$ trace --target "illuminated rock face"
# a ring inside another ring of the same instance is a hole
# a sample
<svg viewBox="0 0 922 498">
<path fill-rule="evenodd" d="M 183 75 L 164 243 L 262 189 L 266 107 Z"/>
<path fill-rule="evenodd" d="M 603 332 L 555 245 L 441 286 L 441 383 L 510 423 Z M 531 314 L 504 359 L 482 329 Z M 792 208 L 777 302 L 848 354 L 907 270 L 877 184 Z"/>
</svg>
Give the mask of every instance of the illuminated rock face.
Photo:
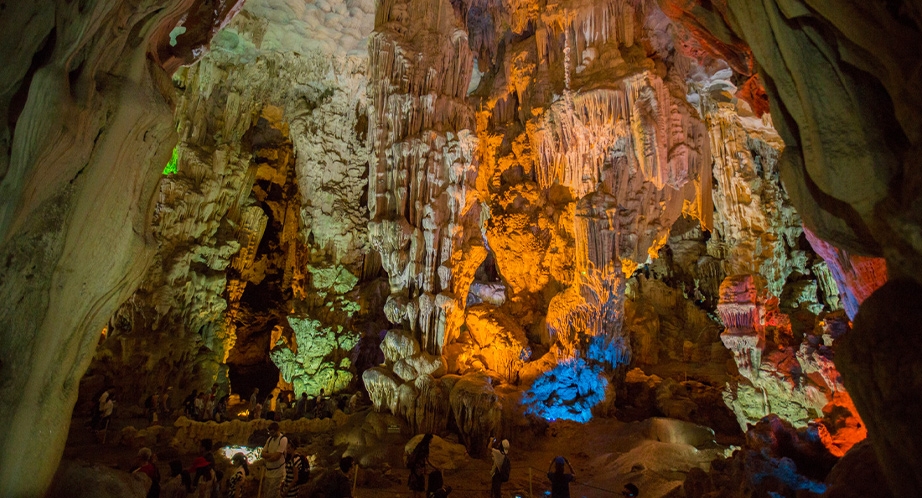
<svg viewBox="0 0 922 498">
<path fill-rule="evenodd" d="M 453 262 L 459 256 L 462 244 L 470 235 L 465 232 L 465 219 L 479 220 L 469 192 L 475 175 L 471 163 L 476 141 L 472 135 L 473 113 L 465 101 L 472 65 L 472 55 L 467 45 L 467 35 L 450 2 L 443 0 L 434 2 L 415 0 L 385 4 L 378 10 L 375 31 L 370 40 L 369 84 L 373 105 L 369 132 L 375 148 L 370 173 L 368 200 L 370 210 L 369 239 L 372 246 L 380 255 L 382 266 L 388 275 L 391 291 L 386 308 L 388 318 L 392 323 L 405 326 L 418 337 L 422 349 L 431 354 L 441 354 L 449 321 L 453 319 L 455 308 L 464 304 L 469 282 L 459 285 Z"/>
<path fill-rule="evenodd" d="M 884 285 L 863 303 L 855 319 L 854 330 L 843 338 L 837 362 L 855 403 L 867 424 L 867 430 L 890 488 L 896 496 L 915 496 L 922 487 L 922 468 L 919 464 L 920 435 L 911 422 L 922 409 L 917 393 L 922 385 L 922 378 L 918 356 L 919 342 L 920 307 L 916 304 L 919 298 L 920 285 L 914 281 L 896 280 Z M 874 356 L 883 354 L 888 359 L 880 363 Z M 875 376 L 868 375 L 868 370 L 874 370 Z"/>
<path fill-rule="evenodd" d="M 179 64 L 189 63 L 205 49 L 213 33 L 239 8 L 239 1 L 222 2 L 218 7 L 202 0 L 175 1 L 105 2 L 82 3 L 49 1 L 6 3 L 0 24 L 0 45 L 6 55 L 0 85 L 0 253 L 4 262 L 0 280 L 0 295 L 9 305 L 0 321 L 0 361 L 4 380 L 0 389 L 0 420 L 3 426 L 0 447 L 0 494 L 7 496 L 42 496 L 62 452 L 79 381 L 107 319 L 137 285 L 153 253 L 149 224 L 156 196 L 156 176 L 169 159 L 173 135 L 168 78 Z M 189 35 L 179 44 L 170 47 L 168 33 L 182 17 Z"/>
<path fill-rule="evenodd" d="M 229 371 L 241 393 L 265 385 L 249 378 L 272 373 L 270 350 L 276 348 L 284 387 L 316 394 L 321 387 L 343 389 L 351 375 L 350 361 L 352 348 L 373 309 L 380 308 L 374 263 L 365 261 L 367 212 L 363 205 L 368 159 L 365 78 L 367 52 L 355 49 L 372 28 L 373 7 L 360 4 L 326 17 L 329 26 L 315 26 L 316 12 L 287 3 L 254 1 L 216 37 L 211 51 L 200 63 L 182 70 L 173 80 L 181 95 L 175 117 L 180 136 L 177 171 L 162 178 L 154 230 L 160 247 L 154 264 L 137 292 L 111 320 L 110 340 L 104 343 L 90 371 L 102 374 L 119 387 L 139 397 L 131 405 L 166 385 L 133 385 L 129 372 L 141 365 L 161 371 L 159 378 L 176 385 L 175 399 L 195 388 L 207 388 L 214 382 L 226 385 Z M 337 347 L 298 345 L 298 337 L 315 337 L 289 325 L 289 320 L 311 324 Z M 338 36 L 341 41 L 315 39 L 293 42 L 309 30 Z M 339 373 L 323 381 L 303 379 L 329 368 Z M 306 350 L 327 351 L 323 357 L 337 365 L 315 365 L 317 357 Z M 356 285 L 367 272 L 371 276 L 364 285 Z M 154 343 L 171 345 L 162 349 L 148 346 Z"/>
<path fill-rule="evenodd" d="M 911 150 L 917 149 L 920 139 L 918 73 L 907 73 L 907 68 L 919 68 L 919 55 L 898 48 L 919 43 L 921 19 L 918 6 L 867 5 L 861 2 L 712 2 L 705 6 L 682 0 L 660 0 L 665 11 L 697 34 L 710 51 L 720 55 L 750 53 L 758 63 L 772 105 L 773 116 L 786 145 L 780 173 L 796 207 L 815 238 L 830 243 L 839 249 L 813 244 L 826 260 L 829 272 L 843 284 L 843 306 L 855 317 L 857 298 L 885 282 L 882 263 L 859 255 L 885 256 L 887 273 L 918 280 L 920 261 L 918 244 L 914 243 L 918 230 L 919 174 Z M 882 465 L 892 489 L 902 496 L 918 495 L 922 487 L 897 466 Z M 889 383 L 881 371 L 849 383 L 857 400 L 875 398 L 880 387 Z M 902 438 L 896 425 L 891 430 L 883 429 L 874 442 L 879 455 L 891 453 L 885 440 Z M 864 329 L 865 336 L 886 335 L 887 327 Z M 873 407 L 857 403 L 866 418 L 878 415 Z M 920 411 L 912 407 L 901 416 L 917 420 Z"/>
<path fill-rule="evenodd" d="M 42 433 L 40 444 L 23 444 L 32 424 L 59 428 L 106 320 L 106 337 L 90 370 L 112 379 L 138 403 L 159 387 L 130 373 L 143 370 L 192 390 L 238 374 L 234 389 L 245 389 L 251 366 L 274 358 L 284 387 L 307 392 L 342 388 L 360 375 L 376 409 L 391 412 L 422 433 L 457 427 L 467 448 L 478 452 L 519 402 L 541 417 L 585 420 L 610 401 L 626 365 L 721 365 L 733 354 L 726 400 L 743 426 L 773 411 L 799 426 L 822 417 L 817 436 L 835 456 L 864 436 L 834 363 L 834 351 L 852 316 L 890 272 L 918 275 L 918 172 L 909 162 L 919 138 L 917 64 L 901 64 L 898 46 L 917 46 L 919 15 L 910 6 L 899 12 L 827 2 L 721 2 L 659 1 L 675 25 L 649 1 L 460 3 L 444 1 L 349 2 L 330 5 L 292 0 L 252 0 L 232 23 L 225 22 L 237 5 L 187 1 L 171 5 L 99 6 L 90 13 L 50 1 L 7 9 L 0 44 L 16 55 L 0 81 L 0 262 L 0 296 L 17 311 L 3 316 L 0 422 L 11 432 L 2 445 L 0 476 L 4 494 L 39 494 L 51 470 L 22 482 L 21 461 L 52 461 L 63 443 L 62 432 Z M 694 403 L 670 378 L 657 388 L 657 410 L 688 417 Z M 156 181 L 175 138 L 167 104 L 175 104 L 178 170 Z M 208 56 L 168 78 L 219 29 Z M 877 412 L 872 387 L 853 379 L 864 392 L 853 404 Z M 132 30 L 115 29 L 128 19 L 146 18 Z M 889 424 L 875 419 L 870 425 L 886 435 Z M 18 447 L 41 448 L 22 460 Z M 181 16 L 185 33 L 170 34 Z"/>
</svg>

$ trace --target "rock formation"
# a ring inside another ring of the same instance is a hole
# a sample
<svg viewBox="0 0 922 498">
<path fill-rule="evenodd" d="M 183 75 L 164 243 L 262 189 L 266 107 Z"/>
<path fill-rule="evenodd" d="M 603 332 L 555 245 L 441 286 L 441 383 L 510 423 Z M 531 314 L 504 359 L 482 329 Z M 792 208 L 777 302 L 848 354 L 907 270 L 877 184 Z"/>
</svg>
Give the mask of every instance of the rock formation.
<svg viewBox="0 0 922 498">
<path fill-rule="evenodd" d="M 154 252 L 149 227 L 156 198 L 156 179 L 176 139 L 171 124 L 169 76 L 179 65 L 192 62 L 240 5 L 234 0 L 216 6 L 201 0 L 161 2 L 30 2 L 5 5 L 0 27 L 3 49 L 8 54 L 0 86 L 0 144 L 0 253 L 4 262 L 0 275 L 0 296 L 16 309 L 0 317 L 0 351 L 4 380 L 0 390 L 0 420 L 3 430 L 0 452 L 0 494 L 12 496 L 39 496 L 50 481 L 62 451 L 79 382 L 108 318 L 137 285 Z M 168 33 L 179 23 L 187 30 L 182 42 L 171 46 Z"/>
<path fill-rule="evenodd" d="M 260 0 L 212 3 L 193 0 L 116 4 L 46 0 L 33 5 L 0 6 L 0 45 L 13 55 L 0 81 L 0 295 L 16 309 L 0 317 L 0 424 L 6 427 L 0 449 L 0 494 L 40 495 L 52 476 L 53 463 L 25 481 L 23 462 L 57 460 L 81 375 L 86 399 L 103 383 L 116 385 L 127 414 L 153 393 L 175 384 L 174 403 L 196 388 L 248 393 L 252 387 L 308 392 L 366 389 L 376 411 L 372 425 L 395 420 L 408 432 L 455 432 L 473 455 L 492 434 L 521 431 L 538 418 L 584 420 L 594 415 L 667 416 L 724 426 L 734 416 L 739 427 L 770 424 L 774 439 L 799 430 L 835 459 L 866 436 L 860 409 L 893 492 L 910 497 L 922 487 L 913 477 L 913 434 L 883 406 L 894 399 L 901 403 L 900 417 L 911 421 L 919 412 L 891 371 L 877 367 L 877 350 L 893 343 L 910 371 L 918 360 L 904 341 L 886 339 L 882 324 L 902 317 L 894 301 L 912 302 L 910 284 L 884 285 L 890 275 L 919 280 L 919 180 L 914 157 L 920 141 L 918 53 L 922 10 L 912 2 L 892 2 L 624 0 L 327 2 Z M 730 463 L 731 472 L 793 476 L 788 460 Z M 815 487 L 792 477 L 783 492 Z M 51 429 L 28 442 L 33 425 Z"/>
</svg>

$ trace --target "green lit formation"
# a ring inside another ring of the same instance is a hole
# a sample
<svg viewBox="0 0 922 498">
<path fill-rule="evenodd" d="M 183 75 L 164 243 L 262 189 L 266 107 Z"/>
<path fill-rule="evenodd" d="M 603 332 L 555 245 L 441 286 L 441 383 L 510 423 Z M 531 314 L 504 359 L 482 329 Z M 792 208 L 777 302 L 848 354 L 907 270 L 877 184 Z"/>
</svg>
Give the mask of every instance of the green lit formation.
<svg viewBox="0 0 922 498">
<path fill-rule="evenodd" d="M 270 353 L 270 358 L 278 366 L 284 380 L 293 384 L 296 395 L 306 392 L 310 395 L 317 395 L 322 387 L 328 393 L 339 391 L 347 387 L 352 379 L 350 353 L 360 339 L 359 334 L 352 331 L 344 330 L 342 326 L 324 327 L 319 321 L 308 318 L 289 317 L 288 321 L 294 331 L 297 353 L 279 340 L 280 347 Z"/>
<path fill-rule="evenodd" d="M 178 172 L 178 145 L 173 149 L 171 157 L 169 161 L 163 171 L 163 175 L 170 175 Z"/>
</svg>

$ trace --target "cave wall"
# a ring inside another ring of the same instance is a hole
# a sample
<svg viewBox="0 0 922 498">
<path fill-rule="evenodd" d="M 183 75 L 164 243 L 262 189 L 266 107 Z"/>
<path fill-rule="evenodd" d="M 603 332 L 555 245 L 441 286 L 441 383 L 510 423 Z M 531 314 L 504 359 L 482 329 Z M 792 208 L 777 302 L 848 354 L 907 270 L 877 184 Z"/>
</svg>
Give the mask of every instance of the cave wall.
<svg viewBox="0 0 922 498">
<path fill-rule="evenodd" d="M 216 10 L 197 1 L 153 2 L 44 2 L 7 4 L 0 25 L 4 50 L 9 55 L 0 86 L 2 152 L 0 162 L 0 250 L 4 261 L 0 276 L 0 293 L 10 306 L 0 319 L 2 384 L 0 393 L 3 434 L 0 453 L 0 494 L 11 496 L 40 496 L 50 481 L 62 451 L 79 382 L 106 321 L 137 284 L 154 251 L 148 228 L 155 199 L 157 168 L 167 160 L 172 136 L 170 97 L 163 89 L 177 64 L 191 62 L 215 32 L 238 8 L 238 2 L 227 2 Z M 182 45 L 170 46 L 166 35 L 183 15 L 189 36 Z"/>
<path fill-rule="evenodd" d="M 236 18 L 215 35 L 210 52 L 197 63 L 181 69 L 172 80 L 178 103 L 174 119 L 180 135 L 174 172 L 164 172 L 154 228 L 159 250 L 138 291 L 122 305 L 90 371 L 122 391 L 135 393 L 129 403 L 138 404 L 147 396 L 167 387 L 122 375 L 140 363 L 171 371 L 174 405 L 191 390 L 209 388 L 213 382 L 244 395 L 259 386 L 265 396 L 277 384 L 300 393 L 339 390 L 351 384 L 353 360 L 367 366 L 369 359 L 352 355 L 354 341 L 367 339 L 377 345 L 383 295 L 379 260 L 368 252 L 366 196 L 370 155 L 366 94 L 367 40 L 374 18 L 373 6 L 359 3 L 327 13 L 318 25 L 319 6 L 304 8 L 297 2 L 250 1 Z M 329 376 L 325 366 L 332 355 L 339 364 Z M 148 347 L 156 342 L 176 347 Z M 226 386 L 230 374 L 238 384 Z"/>
<path fill-rule="evenodd" d="M 372 366 L 362 378 L 376 408 L 400 415 L 419 431 L 457 429 L 468 448 L 482 448 L 486 437 L 529 413 L 546 418 L 576 418 L 609 411 L 626 365 L 726 363 L 728 347 L 740 376 L 728 384 L 726 401 L 743 425 L 773 410 L 801 425 L 823 416 L 830 445 L 843 452 L 859 434 L 853 418 L 832 358 L 835 346 L 856 306 L 892 273 L 916 276 L 917 184 L 910 154 L 917 142 L 915 64 L 902 65 L 897 48 L 917 42 L 919 11 L 915 6 L 837 8 L 830 2 L 658 2 L 674 24 L 650 0 L 570 1 L 540 7 L 528 2 L 400 2 L 318 6 L 254 0 L 228 25 L 236 3 L 214 13 L 202 2 L 180 2 L 161 12 L 152 5 L 60 5 L 57 18 L 19 7 L 6 19 L 26 25 L 25 36 L 2 39 L 20 55 L 4 77 L 0 215 L 2 296 L 18 310 L 3 317 L 3 401 L 0 421 L 9 421 L 0 477 L 19 468 L 11 456 L 33 422 L 61 428 L 92 349 L 107 323 L 91 372 L 122 383 L 124 393 L 160 389 L 122 374 L 142 367 L 176 375 L 185 390 L 225 381 L 227 366 L 275 362 L 284 386 L 309 392 L 352 383 L 361 351 Z M 35 480 L 1 479 L 11 492 L 38 494 L 51 474 Z M 173 142 L 170 112 L 178 133 L 175 171 L 156 180 Z M 35 458 L 60 454 L 64 432 L 51 431 Z M 214 34 L 212 50 L 201 62 L 168 77 Z M 892 31 L 897 42 L 877 43 L 865 34 Z M 104 28 L 126 19 L 137 29 L 121 31 Z M 183 12 L 185 33 L 171 32 Z"/>
<path fill-rule="evenodd" d="M 635 365 L 659 369 L 667 364 L 726 386 L 725 399 L 743 427 L 780 406 L 792 406 L 784 415 L 800 426 L 820 416 L 837 383 L 799 384 L 801 341 L 813 348 L 820 313 L 838 309 L 838 282 L 803 240 L 801 221 L 779 183 L 778 155 L 783 145 L 768 116 L 741 99 L 730 66 L 721 60 L 696 60 L 675 47 L 677 28 L 650 1 L 595 4 L 567 3 L 537 14 L 528 4 L 504 6 L 394 3 L 376 11 L 339 9 L 325 22 L 286 3 L 253 2 L 215 38 L 210 55 L 177 75 L 178 171 L 161 179 L 158 264 L 119 313 L 91 371 L 111 379 L 141 363 L 179 371 L 184 391 L 226 381 L 227 368 L 238 371 L 236 392 L 249 392 L 248 377 L 280 369 L 279 387 L 308 392 L 344 388 L 369 365 L 363 380 L 375 406 L 401 415 L 416 429 L 458 427 L 467 443 L 477 447 L 526 391 L 525 410 L 543 417 L 585 417 L 611 409 L 615 390 L 636 345 Z M 725 278 L 754 282 L 757 296 L 745 303 L 723 298 L 719 288 Z M 737 341 L 735 309 L 743 306 L 756 335 Z M 177 343 L 172 350 L 146 348 L 150 342 Z M 130 386 L 145 395 L 165 386 Z M 559 392 L 577 393 L 561 402 L 548 401 Z"/>
<path fill-rule="evenodd" d="M 696 36 L 705 52 L 747 56 L 764 84 L 778 130 L 787 146 L 781 160 L 782 180 L 806 226 L 811 244 L 825 259 L 831 276 L 847 289 L 842 300 L 850 316 L 881 316 L 879 302 L 863 312 L 859 305 L 890 278 L 918 279 L 919 247 L 914 242 L 918 228 L 918 171 L 915 151 L 919 143 L 919 53 L 904 48 L 918 45 L 922 23 L 918 1 L 885 3 L 804 1 L 782 2 L 715 2 L 699 6 L 695 2 L 662 0 L 663 9 Z M 869 373 L 865 357 L 876 353 L 866 350 L 858 354 L 855 344 L 872 345 L 888 332 L 886 325 L 865 322 L 845 338 L 849 353 L 839 361 L 860 412 L 870 421 L 880 416 L 877 392 L 895 381 L 884 371 Z M 919 494 L 918 479 L 900 469 L 902 465 L 917 466 L 916 462 L 882 467 L 892 491 L 903 497 Z M 898 424 L 871 424 L 868 432 L 880 458 L 889 458 L 888 441 L 904 438 Z M 919 359 L 911 357 L 900 361 L 910 371 Z M 919 418 L 910 406 L 900 417 Z M 911 299 L 901 305 L 912 308 Z"/>
</svg>

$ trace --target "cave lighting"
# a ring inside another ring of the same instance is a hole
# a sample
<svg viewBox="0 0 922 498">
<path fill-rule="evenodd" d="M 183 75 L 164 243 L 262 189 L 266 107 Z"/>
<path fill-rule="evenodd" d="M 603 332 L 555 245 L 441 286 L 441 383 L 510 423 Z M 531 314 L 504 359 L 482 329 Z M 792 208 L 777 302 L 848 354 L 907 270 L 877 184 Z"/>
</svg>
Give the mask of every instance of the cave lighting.
<svg viewBox="0 0 922 498">
<path fill-rule="evenodd" d="M 226 459 L 231 460 L 234 455 L 238 453 L 243 453 L 247 460 L 248 464 L 252 464 L 260 459 L 262 448 L 260 447 L 251 448 L 246 446 L 225 446 L 219 451 Z"/>
<path fill-rule="evenodd" d="M 549 421 L 560 420 L 570 420 L 582 423 L 588 422 L 592 418 L 591 409 L 604 400 L 607 387 L 609 383 L 600 366 L 589 365 L 581 358 L 573 358 L 561 362 L 553 369 L 545 373 L 534 382 L 531 388 L 524 396 L 524 401 L 527 406 L 526 413 L 531 413 Z"/>
</svg>

